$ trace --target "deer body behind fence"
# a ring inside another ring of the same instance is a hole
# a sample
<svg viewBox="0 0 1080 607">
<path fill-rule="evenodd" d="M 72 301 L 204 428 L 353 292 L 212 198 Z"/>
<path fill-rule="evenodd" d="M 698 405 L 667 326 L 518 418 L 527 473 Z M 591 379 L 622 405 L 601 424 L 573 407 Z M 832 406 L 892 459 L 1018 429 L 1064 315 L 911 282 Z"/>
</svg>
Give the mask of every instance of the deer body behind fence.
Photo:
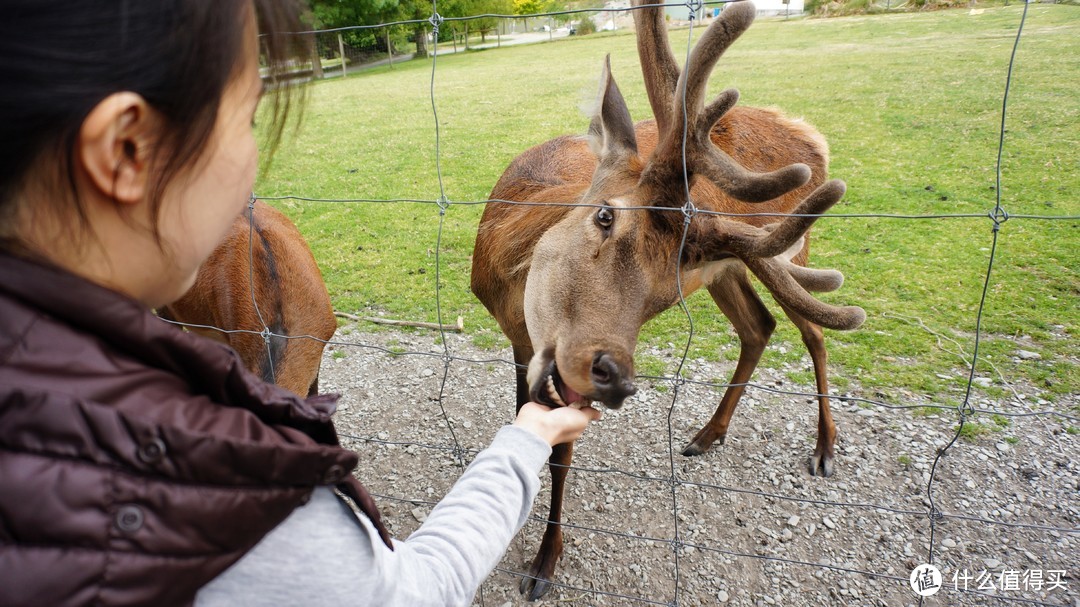
<svg viewBox="0 0 1080 607">
<path fill-rule="evenodd" d="M 243 214 L 234 221 L 227 236 L 200 268 L 194 285 L 182 298 L 158 312 L 162 317 L 189 325 L 189 330 L 230 345 L 237 351 L 247 367 L 267 381 L 280 385 L 302 396 L 317 393 L 319 368 L 326 340 L 331 339 L 337 326 L 329 296 L 313 254 L 297 228 L 285 215 L 260 201 L 256 201 L 249 214 Z M 207 327 L 242 331 L 226 332 Z"/>
<path fill-rule="evenodd" d="M 671 51 L 661 9 L 654 7 L 635 9 L 639 57 L 654 119 L 634 124 L 605 60 L 595 114 L 586 137 L 563 136 L 525 151 L 510 164 L 494 188 L 478 229 L 471 280 L 472 290 L 495 317 L 512 344 L 517 371 L 517 405 L 532 400 L 554 406 L 598 402 L 615 409 L 635 391 L 633 355 L 641 325 L 703 285 L 733 325 L 741 343 L 740 361 L 713 417 L 684 448 L 684 455 L 702 454 L 718 439 L 722 444 L 734 409 L 775 327 L 775 321 L 749 282 L 747 269 L 764 284 L 799 329 L 813 361 L 819 396 L 818 441 L 810 462 L 811 474 L 831 475 L 836 432 L 829 408 L 823 328 L 854 329 L 866 318 L 860 307 L 831 307 L 807 293 L 837 289 L 844 279 L 838 271 L 806 269 L 810 224 L 844 195 L 843 182 L 826 180 L 828 149 L 823 137 L 810 126 L 771 110 L 734 106 L 739 94 L 729 89 L 706 106 L 704 88 L 718 57 L 751 24 L 756 10 L 748 1 L 729 5 L 696 44 L 684 70 L 680 70 Z M 572 444 L 557 445 L 551 457 L 551 508 L 544 539 L 520 590 L 534 600 L 547 591 L 562 550 L 561 509 Z M 742 213 L 779 213 L 787 217 L 731 216 Z"/>
</svg>

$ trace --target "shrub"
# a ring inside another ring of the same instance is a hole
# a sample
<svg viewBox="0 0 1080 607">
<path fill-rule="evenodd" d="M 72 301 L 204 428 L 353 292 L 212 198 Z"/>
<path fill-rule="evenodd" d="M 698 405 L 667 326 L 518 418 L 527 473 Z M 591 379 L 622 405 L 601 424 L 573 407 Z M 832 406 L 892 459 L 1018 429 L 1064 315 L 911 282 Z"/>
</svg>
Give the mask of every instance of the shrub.
<svg viewBox="0 0 1080 607">
<path fill-rule="evenodd" d="M 595 24 L 590 16 L 586 16 L 576 25 L 576 35 L 586 35 L 595 33 L 597 29 Z"/>
</svg>

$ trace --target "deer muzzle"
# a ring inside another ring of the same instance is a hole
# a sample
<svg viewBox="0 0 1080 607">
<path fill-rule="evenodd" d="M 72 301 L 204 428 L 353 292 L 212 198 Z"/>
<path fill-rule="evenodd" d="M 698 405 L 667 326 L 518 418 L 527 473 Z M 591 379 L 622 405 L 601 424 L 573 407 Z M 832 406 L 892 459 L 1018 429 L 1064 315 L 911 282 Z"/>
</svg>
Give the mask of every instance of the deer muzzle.
<svg viewBox="0 0 1080 607">
<path fill-rule="evenodd" d="M 579 408 L 598 401 L 611 410 L 620 408 L 626 399 L 637 391 L 633 381 L 633 368 L 632 361 L 621 362 L 617 356 L 604 352 L 597 353 L 580 366 L 565 361 L 563 368 L 557 363 L 555 353 L 549 348 L 533 357 L 528 374 L 531 400 L 551 407 L 570 406 Z M 576 368 L 583 372 L 575 373 Z M 576 390 L 571 384 L 578 386 Z"/>
<path fill-rule="evenodd" d="M 632 395 L 637 391 L 633 383 L 633 371 L 620 364 L 614 357 L 606 353 L 600 353 L 595 356 L 591 369 L 591 379 L 596 399 L 604 403 L 608 408 L 615 409 L 621 407 L 626 398 Z"/>
</svg>

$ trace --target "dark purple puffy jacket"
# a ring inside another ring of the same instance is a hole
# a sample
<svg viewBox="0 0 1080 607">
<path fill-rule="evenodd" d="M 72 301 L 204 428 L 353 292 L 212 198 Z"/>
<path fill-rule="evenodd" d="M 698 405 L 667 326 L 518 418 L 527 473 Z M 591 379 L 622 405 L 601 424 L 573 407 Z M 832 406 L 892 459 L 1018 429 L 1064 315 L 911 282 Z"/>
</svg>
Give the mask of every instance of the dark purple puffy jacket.
<svg viewBox="0 0 1080 607">
<path fill-rule="evenodd" d="M 351 475 L 357 455 L 341 447 L 330 419 L 337 396 L 319 396 L 304 400 L 247 372 L 233 351 L 221 344 L 183 332 L 161 320 L 136 301 L 55 268 L 0 252 L 0 605 L 190 605 L 198 589 L 234 563 L 308 497 L 317 485 L 334 485 L 371 518 L 389 546 L 389 538 L 366 491 Z"/>
</svg>

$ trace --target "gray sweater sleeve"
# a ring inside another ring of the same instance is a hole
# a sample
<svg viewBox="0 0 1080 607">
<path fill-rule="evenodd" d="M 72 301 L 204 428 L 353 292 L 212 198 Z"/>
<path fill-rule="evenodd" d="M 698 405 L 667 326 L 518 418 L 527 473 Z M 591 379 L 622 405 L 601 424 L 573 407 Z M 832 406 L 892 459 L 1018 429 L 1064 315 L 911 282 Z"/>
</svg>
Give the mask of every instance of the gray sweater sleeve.
<svg viewBox="0 0 1080 607">
<path fill-rule="evenodd" d="M 534 433 L 508 425 L 499 431 L 490 447 L 480 453 L 417 531 L 404 541 L 395 541 L 395 551 L 387 549 L 366 517 L 356 515 L 327 488 L 317 488 L 308 504 L 296 510 L 238 562 L 200 590 L 195 603 L 198 607 L 251 605 L 418 606 L 470 605 L 477 588 L 498 563 L 514 535 L 523 526 L 539 488 L 539 473 L 550 453 L 550 447 Z"/>
</svg>

